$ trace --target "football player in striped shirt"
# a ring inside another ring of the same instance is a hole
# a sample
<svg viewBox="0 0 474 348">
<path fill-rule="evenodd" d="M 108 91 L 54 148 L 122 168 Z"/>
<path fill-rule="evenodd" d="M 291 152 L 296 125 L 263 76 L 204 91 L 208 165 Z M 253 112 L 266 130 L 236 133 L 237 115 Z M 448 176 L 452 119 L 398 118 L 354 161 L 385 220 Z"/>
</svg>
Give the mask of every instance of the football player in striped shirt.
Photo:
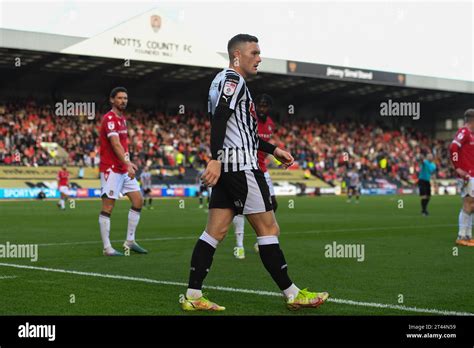
<svg viewBox="0 0 474 348">
<path fill-rule="evenodd" d="M 203 176 L 204 170 L 200 170 L 196 178 L 196 182 L 199 186 L 199 189 L 197 193 L 199 200 L 199 208 L 202 209 L 203 207 L 204 200 L 204 196 L 206 196 L 207 200 L 206 210 L 209 206 L 209 198 L 210 194 L 209 191 L 209 187 L 204 184 L 201 179 L 202 174 Z"/>
<path fill-rule="evenodd" d="M 222 311 L 224 307 L 210 301 L 202 293 L 202 284 L 211 267 L 214 254 L 219 242 L 223 240 L 235 215 L 244 214 L 256 233 L 259 246 L 259 254 L 264 266 L 286 298 L 286 303 L 289 309 L 298 309 L 302 307 L 317 307 L 325 302 L 330 294 L 326 292 L 310 292 L 306 289 L 299 289 L 289 277 L 287 264 L 278 240 L 280 230 L 274 214 L 269 188 L 264 176 L 257 163 L 257 150 L 273 155 L 286 168 L 292 165 L 294 160 L 291 154 L 265 141 L 258 137 L 257 118 L 254 103 L 245 82 L 246 78 L 257 74 L 258 65 L 261 61 L 258 39 L 252 35 L 238 34 L 228 42 L 229 67 L 218 73 L 211 84 L 209 92 L 209 110 L 211 117 L 211 152 L 212 156 L 202 177 L 205 184 L 212 187 L 207 226 L 195 245 L 192 256 L 188 288 L 185 295 L 179 298 L 183 310 L 199 310 Z"/>
<path fill-rule="evenodd" d="M 140 179 L 141 187 L 143 194 L 143 207 L 145 207 L 146 209 L 147 203 L 147 198 L 148 200 L 148 209 L 154 209 L 152 205 L 151 188 L 152 190 L 152 177 L 148 167 L 149 166 L 145 166 L 141 174 L 140 175 Z"/>
</svg>

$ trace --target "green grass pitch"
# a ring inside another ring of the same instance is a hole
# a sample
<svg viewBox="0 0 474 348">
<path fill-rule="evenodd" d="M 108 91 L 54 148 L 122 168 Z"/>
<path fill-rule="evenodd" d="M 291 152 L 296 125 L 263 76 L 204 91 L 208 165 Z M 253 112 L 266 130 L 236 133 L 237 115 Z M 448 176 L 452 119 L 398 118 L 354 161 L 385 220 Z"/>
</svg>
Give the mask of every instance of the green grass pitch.
<svg viewBox="0 0 474 348">
<path fill-rule="evenodd" d="M 232 226 L 227 237 L 218 247 L 210 274 L 206 277 L 205 285 L 224 288 L 204 288 L 212 300 L 228 308 L 219 314 L 198 312 L 203 315 L 416 315 L 431 314 L 423 309 L 436 310 L 433 314 L 448 312 L 474 312 L 473 280 L 474 248 L 460 247 L 457 256 L 453 248 L 457 230 L 457 218 L 461 203 L 460 197 L 448 196 L 433 197 L 429 207 L 431 215 L 423 218 L 420 213 L 419 198 L 414 196 L 366 196 L 359 205 L 346 203 L 345 197 L 279 197 L 279 209 L 276 215 L 281 228 L 280 242 L 288 263 L 290 276 L 299 287 L 328 291 L 334 300 L 315 310 L 309 309 L 291 312 L 284 307 L 283 299 L 265 292 L 277 293 L 278 289 L 264 269 L 259 257 L 253 250 L 255 235 L 246 221 L 246 259 L 238 260 L 233 257 L 234 237 Z M 39 257 L 37 263 L 24 259 L 0 258 L 0 292 L 2 299 L 0 315 L 197 315 L 182 312 L 178 302 L 180 294 L 184 293 L 188 275 L 190 258 L 195 241 L 204 229 L 207 215 L 198 205 L 197 199 L 184 199 L 184 208 L 178 199 L 154 200 L 155 210 L 143 210 L 136 239 L 151 252 L 147 255 L 109 258 L 103 256 L 98 225 L 99 201 L 77 201 L 74 209 L 58 211 L 55 201 L 0 202 L 0 243 L 39 244 Z M 114 247 L 119 248 L 125 236 L 129 202 L 124 199 L 118 202 L 112 216 L 111 238 Z M 353 258 L 325 258 L 325 246 L 333 243 L 364 244 L 365 260 L 360 262 Z M 8 267 L 4 263 L 85 273 L 66 273 L 32 269 Z M 245 292 L 246 289 L 263 293 Z M 105 275 L 120 276 L 111 279 Z M 424 310 L 417 313 L 414 307 Z"/>
</svg>

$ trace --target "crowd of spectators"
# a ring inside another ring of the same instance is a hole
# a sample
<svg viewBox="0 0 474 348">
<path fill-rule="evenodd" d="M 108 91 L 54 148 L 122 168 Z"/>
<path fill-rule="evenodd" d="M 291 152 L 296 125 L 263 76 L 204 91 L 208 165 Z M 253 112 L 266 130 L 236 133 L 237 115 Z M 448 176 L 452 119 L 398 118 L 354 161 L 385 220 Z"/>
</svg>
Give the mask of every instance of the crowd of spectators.
<svg viewBox="0 0 474 348">
<path fill-rule="evenodd" d="M 321 177 L 327 182 L 340 181 L 347 172 L 348 167 L 357 169 L 363 180 L 373 181 L 382 177 L 396 183 L 405 182 L 416 182 L 420 164 L 428 152 L 433 153 L 435 162 L 437 166 L 436 177 L 441 179 L 454 177 L 454 171 L 450 163 L 448 148 L 450 142 L 430 137 L 416 129 L 384 129 L 371 124 L 365 124 L 346 122 L 320 124 L 310 120 L 290 120 L 278 126 L 275 135 L 276 143 L 289 149 L 301 167 L 308 168 L 316 175 Z"/>
<path fill-rule="evenodd" d="M 294 156 L 298 166 L 307 169 L 327 182 L 341 181 L 350 166 L 357 168 L 364 179 L 369 181 L 382 178 L 396 182 L 415 182 L 420 162 L 426 153 L 432 152 L 438 168 L 436 174 L 438 178 L 455 177 L 448 159 L 448 142 L 435 139 L 415 129 L 384 129 L 376 125 L 346 122 L 334 123 L 320 123 L 314 120 L 291 119 L 277 125 L 273 140 L 277 145 L 288 148 Z M 101 115 L 108 110 L 98 110 L 96 118 L 91 120 L 84 116 L 56 116 L 53 105 L 37 105 L 33 100 L 22 103 L 0 103 L 0 165 L 42 166 L 47 165 L 60 165 L 66 161 L 68 165 L 97 166 L 99 161 L 99 128 Z M 130 145 L 129 150 L 132 159 L 138 166 L 165 167 L 203 167 L 209 158 L 210 124 L 206 113 L 193 111 L 172 115 L 161 112 L 137 109 L 127 115 Z M 65 150 L 66 158 L 61 156 L 61 152 L 44 143 L 56 143 Z M 277 165 L 269 159 L 269 166 Z"/>
</svg>

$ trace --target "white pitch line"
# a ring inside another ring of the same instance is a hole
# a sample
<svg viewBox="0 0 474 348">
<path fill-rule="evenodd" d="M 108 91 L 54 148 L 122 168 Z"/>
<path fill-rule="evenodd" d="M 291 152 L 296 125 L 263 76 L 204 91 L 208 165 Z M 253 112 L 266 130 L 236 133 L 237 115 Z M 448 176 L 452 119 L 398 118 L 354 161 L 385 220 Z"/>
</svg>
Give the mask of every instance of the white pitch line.
<svg viewBox="0 0 474 348">
<path fill-rule="evenodd" d="M 0 280 L 7 279 L 13 279 L 18 277 L 16 276 L 0 276 Z"/>
<path fill-rule="evenodd" d="M 440 224 L 436 225 L 427 225 L 413 226 L 414 225 L 407 226 L 388 226 L 374 227 L 354 228 L 344 229 L 322 230 L 295 231 L 284 235 L 299 234 L 312 234 L 323 233 L 340 232 L 363 231 L 381 230 L 404 229 L 408 228 L 413 229 L 419 229 L 435 227 L 448 227 L 459 226 L 456 224 Z"/>
<path fill-rule="evenodd" d="M 100 240 L 96 240 L 94 241 L 90 241 L 70 242 L 50 243 L 36 244 L 39 246 L 52 246 L 71 245 L 92 244 L 97 244 L 103 242 Z M 178 237 L 180 236 L 176 237 L 167 237 L 151 238 L 137 239 L 137 241 L 161 241 L 172 240 L 191 239 L 196 239 L 199 237 L 195 236 L 190 236 L 186 237 L 184 236 Z M 123 240 L 112 240 L 111 243 L 118 242 L 123 242 Z"/>
<path fill-rule="evenodd" d="M 110 279 L 125 280 L 163 285 L 167 285 L 187 287 L 188 284 L 180 282 L 157 280 L 153 279 L 118 275 L 98 273 L 69 270 L 24 265 L 5 263 L 0 263 L 0 266 L 42 271 L 60 273 L 70 274 Z M 444 315 L 463 316 L 473 316 L 474 313 L 434 309 L 430 309 L 397 305 L 368 302 L 364 302 L 344 299 L 333 298 L 329 298 L 327 302 L 357 306 L 377 308 L 391 309 L 409 312 Z M 251 294 L 262 296 L 271 296 L 282 297 L 282 293 L 268 291 L 227 287 L 217 286 L 210 286 L 206 285 L 205 288 L 221 291 L 242 293 Z"/>
<path fill-rule="evenodd" d="M 336 229 L 328 230 L 317 230 L 299 231 L 295 231 L 287 233 L 284 233 L 284 237 L 290 236 L 293 234 L 317 234 L 322 233 L 343 232 L 364 231 L 383 230 L 402 229 L 409 228 L 414 229 L 425 228 L 440 227 L 444 227 L 459 226 L 455 224 L 440 224 L 438 225 L 414 226 L 383 226 L 379 227 L 357 228 Z M 55 246 L 72 245 L 95 244 L 99 244 L 103 242 L 99 240 L 93 241 L 67 242 L 36 244 L 39 246 Z M 197 239 L 199 236 L 177 236 L 175 237 L 167 237 L 151 238 L 137 239 L 137 241 L 159 241 L 176 240 Z M 123 242 L 123 240 L 112 240 L 113 243 L 117 242 Z"/>
</svg>

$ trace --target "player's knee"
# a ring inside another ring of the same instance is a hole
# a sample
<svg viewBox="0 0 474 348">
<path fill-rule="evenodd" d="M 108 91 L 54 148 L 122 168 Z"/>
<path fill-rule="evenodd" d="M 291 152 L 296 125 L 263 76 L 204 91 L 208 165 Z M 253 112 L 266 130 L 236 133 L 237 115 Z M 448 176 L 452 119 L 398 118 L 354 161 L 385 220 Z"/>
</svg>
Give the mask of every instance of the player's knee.
<svg viewBox="0 0 474 348">
<path fill-rule="evenodd" d="M 471 201 L 468 206 L 468 211 L 466 212 L 470 213 L 473 213 L 474 211 L 474 201 Z"/>
<path fill-rule="evenodd" d="M 103 200 L 102 203 L 102 211 L 106 212 L 110 214 L 111 214 L 114 207 L 114 201 L 112 200 Z"/>
<path fill-rule="evenodd" d="M 140 199 L 132 203 L 132 208 L 134 208 L 136 210 L 141 210 L 143 206 L 143 199 Z"/>
<path fill-rule="evenodd" d="M 219 227 L 221 228 L 216 228 L 208 229 L 207 232 L 208 234 L 220 242 L 222 242 L 227 234 L 228 228 L 229 227 Z"/>
<path fill-rule="evenodd" d="M 112 213 L 114 206 L 112 205 L 103 204 L 102 207 L 102 211 L 108 213 L 108 214 L 112 214 Z"/>
<path fill-rule="evenodd" d="M 278 223 L 275 221 L 270 225 L 266 227 L 265 228 L 265 235 L 269 235 L 278 236 L 280 235 L 280 229 Z"/>
</svg>

